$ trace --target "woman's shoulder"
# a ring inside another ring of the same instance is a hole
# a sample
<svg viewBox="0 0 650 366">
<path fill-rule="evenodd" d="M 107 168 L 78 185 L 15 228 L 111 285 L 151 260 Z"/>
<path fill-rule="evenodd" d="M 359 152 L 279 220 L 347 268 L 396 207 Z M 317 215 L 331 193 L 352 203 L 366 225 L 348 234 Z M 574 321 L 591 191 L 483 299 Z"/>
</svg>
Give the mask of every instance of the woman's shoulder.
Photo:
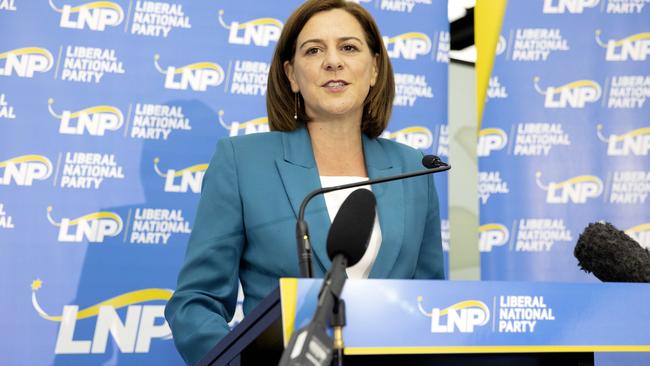
<svg viewBox="0 0 650 366">
<path fill-rule="evenodd" d="M 376 139 L 382 147 L 394 162 L 396 162 L 408 165 L 413 164 L 421 164 L 421 160 L 424 155 L 422 151 L 414 148 L 406 144 L 380 137 Z"/>
</svg>

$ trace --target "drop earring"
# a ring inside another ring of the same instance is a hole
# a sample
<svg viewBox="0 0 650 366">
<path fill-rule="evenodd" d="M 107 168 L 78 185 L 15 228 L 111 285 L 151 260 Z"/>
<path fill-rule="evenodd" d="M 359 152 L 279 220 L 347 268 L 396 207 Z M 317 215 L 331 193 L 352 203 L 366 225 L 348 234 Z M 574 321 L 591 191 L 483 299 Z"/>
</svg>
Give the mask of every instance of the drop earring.
<svg viewBox="0 0 650 366">
<path fill-rule="evenodd" d="M 294 93 L 294 115 L 293 117 L 297 122 L 298 118 L 298 92 Z"/>
</svg>

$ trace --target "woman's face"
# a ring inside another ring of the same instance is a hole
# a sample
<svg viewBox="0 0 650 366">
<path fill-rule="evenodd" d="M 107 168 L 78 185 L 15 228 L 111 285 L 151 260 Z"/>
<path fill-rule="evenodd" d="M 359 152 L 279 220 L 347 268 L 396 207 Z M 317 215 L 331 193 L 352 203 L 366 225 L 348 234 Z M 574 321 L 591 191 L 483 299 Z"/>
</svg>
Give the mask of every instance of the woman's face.
<svg viewBox="0 0 650 366">
<path fill-rule="evenodd" d="M 312 120 L 324 120 L 343 117 L 356 117 L 360 122 L 364 103 L 370 87 L 375 85 L 377 74 L 377 61 L 366 43 L 365 33 L 358 21 L 349 13 L 339 8 L 315 14 L 305 25 L 298 36 L 293 63 L 285 62 L 284 67 L 293 92 L 300 92 L 304 99 L 306 113 Z"/>
</svg>

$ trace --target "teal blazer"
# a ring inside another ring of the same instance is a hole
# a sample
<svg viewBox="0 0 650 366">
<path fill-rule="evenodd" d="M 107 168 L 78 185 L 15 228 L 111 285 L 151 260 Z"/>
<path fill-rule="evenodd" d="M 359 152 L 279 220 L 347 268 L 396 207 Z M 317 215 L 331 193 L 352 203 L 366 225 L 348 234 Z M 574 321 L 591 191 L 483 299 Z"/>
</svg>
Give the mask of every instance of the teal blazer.
<svg viewBox="0 0 650 366">
<path fill-rule="evenodd" d="M 308 132 L 304 127 L 292 132 L 274 132 L 250 135 L 220 140 L 204 177 L 199 207 L 176 290 L 165 309 L 165 316 L 172 330 L 176 346 L 187 364 L 195 364 L 229 332 L 227 323 L 233 316 L 237 302 L 238 280 L 242 285 L 245 297 L 243 305 L 244 313 L 248 313 L 267 295 L 276 288 L 280 277 L 299 277 L 295 235 L 295 225 L 300 204 L 309 192 L 320 187 L 320 180 Z M 370 273 L 369 278 L 440 279 L 444 278 L 438 202 L 432 175 L 371 186 L 377 200 L 377 210 L 382 236 L 381 247 Z M 363 146 L 368 175 L 371 179 L 422 169 L 422 153 L 405 145 L 381 138 L 372 139 L 363 135 Z M 325 247 L 330 221 L 324 199 L 320 194 L 307 205 L 306 218 L 310 231 L 313 250 L 313 273 L 321 278 L 331 266 Z"/>
</svg>

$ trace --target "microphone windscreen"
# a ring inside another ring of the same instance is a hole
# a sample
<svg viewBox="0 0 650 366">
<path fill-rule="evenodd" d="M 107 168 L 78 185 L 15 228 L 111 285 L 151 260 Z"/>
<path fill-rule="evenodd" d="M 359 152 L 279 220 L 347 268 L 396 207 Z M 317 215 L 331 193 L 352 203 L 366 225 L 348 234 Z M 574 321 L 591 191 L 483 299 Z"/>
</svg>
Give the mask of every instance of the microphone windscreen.
<svg viewBox="0 0 650 366">
<path fill-rule="evenodd" d="M 347 260 L 347 266 L 350 267 L 357 263 L 363 256 L 367 248 L 374 224 L 376 200 L 374 195 L 370 190 L 361 188 L 354 191 L 349 195 L 343 203 L 334 219 L 329 231 L 327 241 L 327 250 L 329 258 L 332 259 L 337 255 L 342 254 Z"/>
<path fill-rule="evenodd" d="M 422 164 L 425 168 L 430 169 L 441 167 L 447 165 L 447 164 L 442 161 L 438 156 L 434 155 L 424 155 L 422 159 Z"/>
<path fill-rule="evenodd" d="M 600 280 L 606 282 L 650 282 L 650 252 L 642 247 L 626 234 L 609 223 L 590 223 L 580 235 L 574 250 L 574 256 L 578 259 L 579 265 L 586 272 L 591 272 Z"/>
</svg>

